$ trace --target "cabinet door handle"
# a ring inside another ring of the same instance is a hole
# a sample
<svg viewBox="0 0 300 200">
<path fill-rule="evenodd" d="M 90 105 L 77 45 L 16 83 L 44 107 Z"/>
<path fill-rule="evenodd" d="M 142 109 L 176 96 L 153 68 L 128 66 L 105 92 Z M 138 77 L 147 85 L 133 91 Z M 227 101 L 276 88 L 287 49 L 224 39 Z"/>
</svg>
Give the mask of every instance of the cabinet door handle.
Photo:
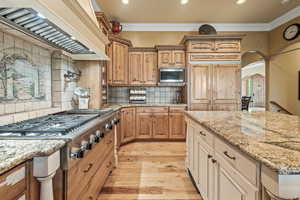
<svg viewBox="0 0 300 200">
<path fill-rule="evenodd" d="M 213 156 L 212 155 L 208 155 L 208 159 L 211 159 Z"/>
<path fill-rule="evenodd" d="M 212 163 L 215 164 L 217 161 L 218 160 L 212 159 Z"/>
<path fill-rule="evenodd" d="M 227 151 L 225 151 L 224 154 L 225 155 L 229 158 L 233 160 L 236 160 L 236 157 L 229 155 Z"/>
<path fill-rule="evenodd" d="M 201 134 L 199 135 L 206 136 L 206 134 L 202 131 L 198 132 Z"/>
<path fill-rule="evenodd" d="M 92 162 L 91 164 L 90 162 L 87 168 L 88 169 L 83 170 L 84 173 L 88 173 L 91 169 L 93 166 Z"/>
</svg>

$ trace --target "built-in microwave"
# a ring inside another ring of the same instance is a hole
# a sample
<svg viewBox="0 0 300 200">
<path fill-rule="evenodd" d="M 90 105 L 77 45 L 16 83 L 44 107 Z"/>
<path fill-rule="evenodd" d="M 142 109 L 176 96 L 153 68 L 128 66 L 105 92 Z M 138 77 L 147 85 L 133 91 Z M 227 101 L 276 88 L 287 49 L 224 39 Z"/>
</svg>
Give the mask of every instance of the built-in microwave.
<svg viewBox="0 0 300 200">
<path fill-rule="evenodd" d="M 185 81 L 185 68 L 175 67 L 169 67 L 167 68 L 160 68 L 159 72 L 160 82 L 161 83 L 184 83 Z"/>
</svg>

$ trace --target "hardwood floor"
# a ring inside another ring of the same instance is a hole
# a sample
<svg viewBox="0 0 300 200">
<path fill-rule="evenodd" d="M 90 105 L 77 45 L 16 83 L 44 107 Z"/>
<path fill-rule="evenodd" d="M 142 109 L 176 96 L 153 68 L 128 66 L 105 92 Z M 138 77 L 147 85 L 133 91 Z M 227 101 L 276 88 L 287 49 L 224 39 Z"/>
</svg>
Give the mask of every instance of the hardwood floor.
<svg viewBox="0 0 300 200">
<path fill-rule="evenodd" d="M 119 164 L 109 177 L 98 199 L 99 200 L 202 200 L 202 199 L 194 187 L 185 170 L 185 143 L 181 142 L 141 142 L 137 143 L 132 143 L 122 147 L 119 153 Z"/>
</svg>

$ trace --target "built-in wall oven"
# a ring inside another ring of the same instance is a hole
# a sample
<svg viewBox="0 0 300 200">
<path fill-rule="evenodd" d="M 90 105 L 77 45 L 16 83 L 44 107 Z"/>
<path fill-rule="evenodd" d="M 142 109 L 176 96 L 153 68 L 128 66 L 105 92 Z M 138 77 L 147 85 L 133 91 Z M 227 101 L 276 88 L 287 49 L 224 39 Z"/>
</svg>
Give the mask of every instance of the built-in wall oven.
<svg viewBox="0 0 300 200">
<path fill-rule="evenodd" d="M 161 83 L 184 83 L 185 81 L 185 68 L 181 67 L 167 67 L 165 68 L 160 68 L 159 72 L 160 82 Z"/>
</svg>

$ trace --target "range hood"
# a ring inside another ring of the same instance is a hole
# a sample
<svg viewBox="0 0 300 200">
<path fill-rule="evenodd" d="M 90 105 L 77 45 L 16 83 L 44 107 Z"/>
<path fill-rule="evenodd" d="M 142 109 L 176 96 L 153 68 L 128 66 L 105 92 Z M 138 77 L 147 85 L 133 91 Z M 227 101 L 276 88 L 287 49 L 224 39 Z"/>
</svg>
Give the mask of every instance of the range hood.
<svg viewBox="0 0 300 200">
<path fill-rule="evenodd" d="M 105 45 L 109 42 L 107 37 L 102 32 L 96 23 L 79 3 L 77 0 L 17 0 L 0 0 L 0 22 L 5 24 L 47 44 L 55 48 L 63 50 L 69 53 L 74 60 L 106 60 Z"/>
</svg>

